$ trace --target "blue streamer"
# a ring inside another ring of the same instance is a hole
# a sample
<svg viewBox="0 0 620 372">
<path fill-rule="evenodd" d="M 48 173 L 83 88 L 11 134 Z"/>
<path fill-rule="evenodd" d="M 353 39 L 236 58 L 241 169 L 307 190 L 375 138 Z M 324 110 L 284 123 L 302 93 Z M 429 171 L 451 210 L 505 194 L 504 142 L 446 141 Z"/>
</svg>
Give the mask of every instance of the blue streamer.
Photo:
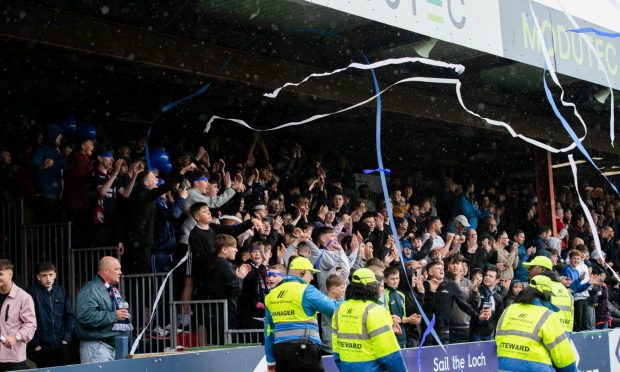
<svg viewBox="0 0 620 372">
<path fill-rule="evenodd" d="M 619 197 L 620 195 L 617 188 L 603 173 L 591 157 L 575 133 L 566 120 L 559 111 L 555 103 L 550 90 L 547 84 L 546 79 L 547 66 L 545 64 L 543 72 L 543 80 L 544 88 L 548 102 L 549 102 L 556 116 L 560 121 L 564 128 L 576 145 L 577 147 L 585 157 L 592 165 L 605 179 L 616 193 Z"/>
<path fill-rule="evenodd" d="M 566 30 L 569 32 L 580 33 L 594 33 L 600 36 L 604 37 L 615 38 L 620 37 L 620 33 L 612 32 L 607 32 L 603 31 L 590 27 L 585 27 L 583 28 Z"/>
<path fill-rule="evenodd" d="M 418 308 L 423 319 L 427 325 L 427 331 L 430 331 L 437 343 L 446 354 L 448 353 L 433 327 L 434 323 L 429 320 L 411 286 L 411 281 L 409 277 L 404 262 L 405 262 L 399 239 L 393 239 L 396 245 L 399 253 L 401 265 L 403 269 L 406 280 L 415 303 Z M 383 163 L 381 145 L 381 118 L 382 106 L 381 95 L 378 95 L 376 99 L 377 104 L 376 113 L 376 150 L 378 165 L 378 169 L 386 169 Z M 395 224 L 390 201 L 386 178 L 384 170 L 379 172 L 381 181 L 383 194 L 390 223 L 391 230 L 394 237 L 398 236 Z M 381 91 L 379 85 L 374 69 L 370 69 L 373 80 L 375 90 L 378 94 Z M 370 64 L 369 58 L 361 51 L 360 51 L 367 64 Z M 422 341 L 419 346 L 418 355 L 421 355 Z"/>
<path fill-rule="evenodd" d="M 423 345 L 427 337 L 434 329 L 435 320 L 435 316 L 434 313 L 430 321 L 427 325 L 427 329 L 425 331 L 423 335 L 420 343 L 420 347 L 418 349 L 417 358 L 418 368 L 420 372 L 424 371 L 423 370 L 422 368 L 421 357 L 422 345 Z"/>
<path fill-rule="evenodd" d="M 378 168 L 376 169 L 364 169 L 363 172 L 365 174 L 370 174 L 376 172 L 381 172 L 386 174 L 390 174 L 391 172 L 391 170 L 389 169 Z"/>
</svg>

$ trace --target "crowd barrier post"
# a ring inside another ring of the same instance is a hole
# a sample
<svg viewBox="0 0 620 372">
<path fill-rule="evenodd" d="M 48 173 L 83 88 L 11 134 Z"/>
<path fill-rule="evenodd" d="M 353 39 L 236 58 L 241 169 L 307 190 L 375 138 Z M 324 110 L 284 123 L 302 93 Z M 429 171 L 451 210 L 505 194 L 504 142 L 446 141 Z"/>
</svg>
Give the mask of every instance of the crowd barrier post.
<svg viewBox="0 0 620 372">
<path fill-rule="evenodd" d="M 71 222 L 57 223 L 26 225 L 23 226 L 23 237 L 22 244 L 23 248 L 20 256 L 15 259 L 15 266 L 18 270 L 17 275 L 21 278 L 20 283 L 25 289 L 34 283 L 36 264 L 47 261 L 54 263 L 56 265 L 57 277 L 57 284 L 65 286 L 71 282 L 69 265 L 70 266 L 71 228 Z"/>
<path fill-rule="evenodd" d="M 78 292 L 82 285 L 93 279 L 98 270 L 98 263 L 101 258 L 105 256 L 117 256 L 117 247 L 112 246 L 110 247 L 78 248 L 70 250 L 69 259 L 69 277 L 67 290 L 71 299 L 71 303 L 75 303 L 75 299 Z"/>
</svg>

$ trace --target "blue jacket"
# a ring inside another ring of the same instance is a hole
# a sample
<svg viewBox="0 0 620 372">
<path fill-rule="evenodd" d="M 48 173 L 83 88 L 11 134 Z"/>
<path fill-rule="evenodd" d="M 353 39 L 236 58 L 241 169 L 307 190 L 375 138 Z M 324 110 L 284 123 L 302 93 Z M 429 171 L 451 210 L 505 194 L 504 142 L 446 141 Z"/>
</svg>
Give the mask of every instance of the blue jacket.
<svg viewBox="0 0 620 372">
<path fill-rule="evenodd" d="M 520 244 L 518 248 L 518 262 L 517 267 L 514 271 L 514 277 L 512 282 L 529 282 L 528 269 L 522 264 L 529 261 L 529 256 L 525 247 L 523 244 Z"/>
<path fill-rule="evenodd" d="M 51 199 L 59 199 L 62 191 L 62 170 L 66 169 L 66 162 L 59 152 L 56 148 L 55 141 L 57 137 L 61 132 L 60 128 L 53 125 L 47 129 L 46 138 L 46 143 L 41 145 L 36 148 L 29 163 L 33 171 L 33 183 L 36 195 Z M 41 168 L 46 159 L 53 159 L 53 165 L 45 170 Z"/>
<path fill-rule="evenodd" d="M 470 229 L 477 230 L 478 218 L 488 217 L 488 213 L 484 213 L 480 212 L 475 204 L 474 198 L 470 199 L 467 198 L 464 192 L 459 195 L 457 207 L 457 214 L 461 214 L 467 217 L 468 221 L 470 225 Z"/>
<path fill-rule="evenodd" d="M 265 351 L 267 362 L 271 363 L 275 361 L 273 350 L 273 345 L 280 343 L 299 341 L 300 337 L 296 336 L 286 336 L 275 339 L 274 334 L 276 332 L 297 329 L 304 329 L 309 328 L 309 323 L 297 323 L 293 322 L 274 324 L 270 311 L 266 307 L 265 312 Z M 317 312 L 332 317 L 335 310 L 339 305 L 339 302 L 331 299 L 317 289 L 309 284 L 306 288 L 302 297 L 302 306 L 306 315 L 311 316 Z M 295 276 L 286 276 L 282 282 L 295 281 L 305 284 L 303 280 Z M 321 342 L 320 338 L 310 336 L 309 341 L 317 346 L 321 346 Z M 319 332 L 318 325 L 314 326 L 310 329 L 317 333 Z M 274 332 L 267 332 L 270 327 Z"/>
<path fill-rule="evenodd" d="M 37 283 L 26 290 L 31 296 L 34 302 L 37 321 L 37 329 L 33 337 L 28 346 L 33 347 L 39 346 L 52 349 L 61 347 L 62 341 L 70 342 L 72 335 L 75 320 L 73 310 L 64 288 L 54 284 L 50 291 Z"/>
<path fill-rule="evenodd" d="M 180 218 L 185 215 L 183 214 L 184 209 L 185 199 L 179 198 L 173 203 L 167 203 L 163 197 L 157 198 L 155 225 L 154 232 L 153 251 L 170 249 L 170 253 L 176 245 L 176 235 L 175 231 Z"/>
<path fill-rule="evenodd" d="M 560 275 L 564 276 L 572 280 L 572 283 L 567 287 L 572 290 L 573 296 L 578 293 L 585 291 L 590 287 L 590 283 L 581 284 L 580 274 L 578 270 L 569 265 L 568 265 L 562 270 Z"/>
</svg>

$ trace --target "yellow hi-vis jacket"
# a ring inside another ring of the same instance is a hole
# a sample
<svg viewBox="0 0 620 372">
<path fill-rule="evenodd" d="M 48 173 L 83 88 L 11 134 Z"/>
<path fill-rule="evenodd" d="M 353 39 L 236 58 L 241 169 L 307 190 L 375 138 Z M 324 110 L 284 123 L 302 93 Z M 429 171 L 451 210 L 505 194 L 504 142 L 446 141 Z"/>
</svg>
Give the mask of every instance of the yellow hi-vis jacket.
<svg viewBox="0 0 620 372">
<path fill-rule="evenodd" d="M 391 315 L 384 307 L 373 302 L 351 299 L 343 303 L 334 314 L 332 321 L 332 347 L 335 361 L 341 372 L 346 371 L 406 371 L 400 348 L 392 328 L 393 322 Z"/>
<path fill-rule="evenodd" d="M 575 356 L 565 332 L 560 322 L 560 316 L 537 301 L 537 304 L 513 304 L 504 311 L 498 323 L 496 335 L 497 353 L 499 364 L 499 369 L 503 371 L 557 371 L 577 371 L 575 364 Z"/>
<path fill-rule="evenodd" d="M 558 282 L 553 282 L 553 287 L 554 293 L 551 298 L 551 303 L 559 309 L 558 313 L 560 317 L 560 321 L 563 327 L 566 332 L 573 332 L 574 314 L 574 300 L 572 295 L 564 285 Z"/>
</svg>

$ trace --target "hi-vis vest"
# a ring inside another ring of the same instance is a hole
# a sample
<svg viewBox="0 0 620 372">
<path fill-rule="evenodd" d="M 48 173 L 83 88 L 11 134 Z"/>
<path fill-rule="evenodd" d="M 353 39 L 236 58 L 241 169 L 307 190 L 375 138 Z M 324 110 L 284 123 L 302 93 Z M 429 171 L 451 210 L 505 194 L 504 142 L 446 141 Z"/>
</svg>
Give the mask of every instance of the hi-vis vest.
<svg viewBox="0 0 620 372">
<path fill-rule="evenodd" d="M 393 321 L 391 315 L 385 308 L 370 301 L 348 300 L 339 307 L 332 318 L 332 348 L 334 353 L 338 353 L 341 362 L 366 362 L 375 360 L 400 350 L 399 346 L 392 327 Z"/>
<path fill-rule="evenodd" d="M 303 284 L 296 281 L 289 281 L 282 283 L 272 290 L 265 298 L 265 304 L 270 313 L 276 329 L 274 336 L 276 338 L 287 336 L 299 336 L 300 338 L 305 335 L 321 339 L 317 330 L 318 324 L 316 313 L 309 317 L 303 309 L 302 302 L 303 296 L 308 284 Z M 292 329 L 277 331 L 277 325 L 283 323 L 298 324 L 301 326 L 296 329 Z M 304 327 L 304 323 L 316 326 L 311 329 Z"/>
<path fill-rule="evenodd" d="M 564 285 L 558 282 L 553 282 L 553 288 L 555 293 L 551 296 L 551 303 L 559 309 L 558 313 L 560 317 L 560 321 L 565 331 L 569 332 L 573 332 L 574 314 L 574 300 L 572 295 Z"/>
<path fill-rule="evenodd" d="M 560 315 L 543 306 L 517 303 L 512 305 L 505 310 L 498 323 L 496 335 L 497 353 L 501 365 L 501 358 L 507 358 L 520 360 L 526 363 L 536 363 L 563 368 L 575 362 L 575 357 L 570 345 L 566 334 L 560 322 Z"/>
</svg>

